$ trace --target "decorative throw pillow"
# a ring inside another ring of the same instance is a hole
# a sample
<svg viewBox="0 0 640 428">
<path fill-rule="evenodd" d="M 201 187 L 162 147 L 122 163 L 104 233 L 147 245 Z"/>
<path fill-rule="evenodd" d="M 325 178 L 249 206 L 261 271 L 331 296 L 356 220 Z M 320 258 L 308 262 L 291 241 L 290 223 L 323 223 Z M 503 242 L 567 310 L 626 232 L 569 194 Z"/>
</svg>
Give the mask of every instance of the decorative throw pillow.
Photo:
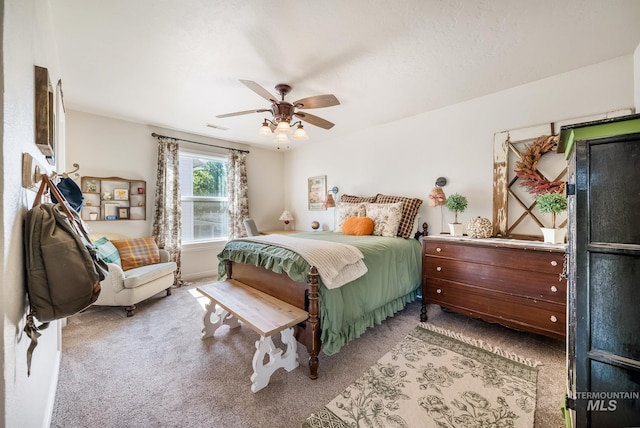
<svg viewBox="0 0 640 428">
<path fill-rule="evenodd" d="M 393 196 L 378 194 L 376 197 L 376 203 L 394 203 L 403 202 L 403 209 L 402 218 L 396 235 L 406 238 L 412 237 L 411 233 L 416 215 L 417 215 L 419 208 L 423 201 L 421 199 L 397 196 Z"/>
<path fill-rule="evenodd" d="M 335 212 L 336 220 L 334 232 L 342 232 L 342 226 L 345 220 L 350 217 L 363 217 L 365 214 L 365 204 L 361 203 L 350 203 L 340 202 L 336 205 Z"/>
<path fill-rule="evenodd" d="M 153 237 L 147 237 L 143 238 L 139 238 L 122 240 L 116 240 L 112 241 L 113 245 L 119 250 L 123 270 L 127 270 L 142 266 L 159 263 L 160 261 L 159 249 Z"/>
<path fill-rule="evenodd" d="M 351 195 L 343 194 L 340 198 L 340 202 L 353 203 L 372 203 L 376 202 L 376 196 L 368 197 L 363 197 Z"/>
<path fill-rule="evenodd" d="M 101 259 L 107 263 L 114 263 L 120 266 L 122 266 L 120 255 L 117 249 L 114 245 L 109 239 L 105 237 L 101 237 L 101 238 L 93 242 L 97 249 Z"/>
<path fill-rule="evenodd" d="M 342 229 L 343 234 L 347 235 L 351 235 L 362 236 L 371 235 L 374 229 L 374 221 L 369 217 L 350 217 L 345 220 L 343 224 Z"/>
<path fill-rule="evenodd" d="M 365 205 L 366 216 L 372 218 L 374 222 L 374 226 L 373 235 L 379 236 L 392 237 L 397 236 L 398 229 L 402 216 L 402 211 L 403 203 L 399 201 L 398 203 L 388 204 L 369 203 Z"/>
</svg>

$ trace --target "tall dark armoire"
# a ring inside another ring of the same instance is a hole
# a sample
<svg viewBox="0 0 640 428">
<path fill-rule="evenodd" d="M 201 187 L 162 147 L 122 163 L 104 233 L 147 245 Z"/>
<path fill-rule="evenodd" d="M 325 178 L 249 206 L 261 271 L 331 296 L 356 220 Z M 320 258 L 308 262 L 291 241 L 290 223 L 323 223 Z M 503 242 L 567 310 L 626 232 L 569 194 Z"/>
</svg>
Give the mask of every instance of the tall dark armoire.
<svg viewBox="0 0 640 428">
<path fill-rule="evenodd" d="M 606 428 L 640 426 L 640 114 L 562 127 L 560 136 L 559 151 L 564 151 L 570 160 L 567 193 L 569 197 L 568 284 L 568 390 L 567 405 L 576 412 L 572 414 L 575 427 Z"/>
</svg>

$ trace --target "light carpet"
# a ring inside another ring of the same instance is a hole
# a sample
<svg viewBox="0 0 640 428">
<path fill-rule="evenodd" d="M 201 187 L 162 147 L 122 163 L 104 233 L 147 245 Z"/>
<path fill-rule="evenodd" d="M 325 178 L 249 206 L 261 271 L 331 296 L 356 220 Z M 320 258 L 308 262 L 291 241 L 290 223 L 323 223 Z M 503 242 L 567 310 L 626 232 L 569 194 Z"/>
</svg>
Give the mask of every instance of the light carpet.
<svg viewBox="0 0 640 428">
<path fill-rule="evenodd" d="M 220 329 L 214 338 L 201 340 L 202 320 L 206 299 L 194 288 L 212 281 L 205 279 L 191 285 L 174 289 L 171 297 L 161 293 L 140 303 L 133 317 L 127 318 L 123 308 L 95 306 L 80 314 L 70 317 L 62 331 L 62 353 L 57 391 L 52 412 L 51 428 L 81 428 L 98 426 L 108 428 L 188 427 L 227 428 L 299 428 L 312 413 L 316 413 L 417 327 L 420 317 L 420 302 L 415 302 L 345 346 L 339 353 L 329 356 L 321 353 L 318 380 L 309 379 L 306 347 L 298 346 L 300 367 L 292 372 L 277 369 L 267 387 L 255 394 L 250 391 L 251 361 L 259 335 L 249 328 Z M 535 414 L 535 428 L 564 427 L 559 405 L 564 393 L 566 363 L 564 342 L 538 335 L 516 331 L 461 315 L 444 311 L 435 305 L 428 305 L 429 324 L 490 343 L 542 362 L 538 369 L 538 389 Z"/>
<path fill-rule="evenodd" d="M 308 418 L 303 428 L 382 427 L 494 427 L 508 426 L 533 427 L 536 396 L 537 363 L 492 346 L 484 342 L 466 337 L 454 332 L 423 323 L 414 330 L 322 409 Z"/>
</svg>

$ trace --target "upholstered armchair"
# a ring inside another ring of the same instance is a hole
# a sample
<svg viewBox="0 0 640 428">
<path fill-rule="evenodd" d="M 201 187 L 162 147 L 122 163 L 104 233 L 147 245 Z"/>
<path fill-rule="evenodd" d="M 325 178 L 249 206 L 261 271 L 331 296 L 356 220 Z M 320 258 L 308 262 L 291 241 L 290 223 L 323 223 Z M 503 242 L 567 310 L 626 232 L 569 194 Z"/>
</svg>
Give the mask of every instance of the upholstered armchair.
<svg viewBox="0 0 640 428">
<path fill-rule="evenodd" d="M 177 266 L 175 262 L 169 261 L 169 252 L 157 248 L 152 238 L 127 239 L 110 241 L 104 237 L 95 242 L 102 257 L 108 264 L 109 271 L 106 277 L 101 283 L 101 292 L 94 305 L 105 306 L 122 306 L 125 310 L 128 317 L 133 316 L 137 303 L 163 291 L 169 296 L 175 280 L 174 276 Z"/>
</svg>

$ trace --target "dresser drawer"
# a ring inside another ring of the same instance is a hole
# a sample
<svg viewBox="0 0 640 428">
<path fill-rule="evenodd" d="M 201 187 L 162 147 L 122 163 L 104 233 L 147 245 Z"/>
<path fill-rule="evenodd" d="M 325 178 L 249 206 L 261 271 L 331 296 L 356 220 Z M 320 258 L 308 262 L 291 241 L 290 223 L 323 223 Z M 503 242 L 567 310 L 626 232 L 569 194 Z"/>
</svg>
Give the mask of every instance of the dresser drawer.
<svg viewBox="0 0 640 428">
<path fill-rule="evenodd" d="M 495 292 L 474 287 L 442 280 L 433 280 L 427 285 L 426 302 L 440 305 L 469 316 L 478 317 L 514 328 L 547 335 L 552 337 L 561 338 L 565 336 L 566 322 L 566 305 L 539 300 L 522 298 L 505 293 Z"/>
<path fill-rule="evenodd" d="M 563 271 L 564 257 L 564 252 L 544 251 L 521 248 L 505 248 L 476 245 L 469 245 L 425 240 L 423 248 L 426 256 L 440 257 L 490 265 L 522 270 L 560 275 Z"/>
<path fill-rule="evenodd" d="M 559 281 L 559 274 L 539 273 L 508 268 L 435 257 L 425 257 L 423 261 L 423 269 L 424 277 L 428 285 L 433 279 L 447 280 L 511 294 L 536 299 L 540 299 L 565 304 L 566 300 L 566 280 Z"/>
</svg>

